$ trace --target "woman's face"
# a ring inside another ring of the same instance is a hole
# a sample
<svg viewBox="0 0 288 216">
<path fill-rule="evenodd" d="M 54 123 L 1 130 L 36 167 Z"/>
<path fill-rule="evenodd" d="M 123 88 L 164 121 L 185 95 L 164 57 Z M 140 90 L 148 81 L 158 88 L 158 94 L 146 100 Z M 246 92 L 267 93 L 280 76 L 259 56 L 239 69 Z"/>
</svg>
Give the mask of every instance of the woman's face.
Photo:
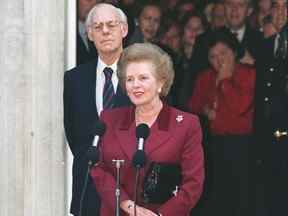
<svg viewBox="0 0 288 216">
<path fill-rule="evenodd" d="M 235 54 L 232 49 L 222 42 L 218 42 L 218 43 L 211 48 L 210 47 L 209 54 L 209 61 L 212 67 L 218 72 L 222 70 L 223 66 L 224 66 L 227 68 L 231 68 L 235 63 Z"/>
<path fill-rule="evenodd" d="M 155 70 L 151 62 L 143 61 L 145 62 L 135 62 L 127 64 L 126 72 L 126 76 L 125 85 L 127 93 L 132 103 L 137 106 L 150 105 L 152 104 L 160 98 L 159 92 L 160 92 L 163 85 L 156 77 Z"/>
<path fill-rule="evenodd" d="M 183 41 L 185 44 L 194 45 L 196 37 L 204 31 L 203 26 L 199 17 L 191 17 L 185 26 L 184 29 Z"/>
<path fill-rule="evenodd" d="M 165 34 L 161 40 L 161 43 L 164 45 L 166 45 L 171 48 L 175 51 L 177 51 L 179 50 L 181 41 L 180 30 L 178 26 L 179 25 L 172 25 L 169 29 Z"/>
</svg>

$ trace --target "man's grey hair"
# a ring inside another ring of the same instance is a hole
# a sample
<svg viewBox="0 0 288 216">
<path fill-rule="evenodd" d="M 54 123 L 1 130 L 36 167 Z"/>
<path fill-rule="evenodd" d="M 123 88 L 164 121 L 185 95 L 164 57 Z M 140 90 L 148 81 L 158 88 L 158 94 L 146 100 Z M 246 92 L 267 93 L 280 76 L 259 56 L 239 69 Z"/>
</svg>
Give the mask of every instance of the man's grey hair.
<svg viewBox="0 0 288 216">
<path fill-rule="evenodd" d="M 102 8 L 105 7 L 109 7 L 115 11 L 119 18 L 119 22 L 120 21 L 126 24 L 127 24 L 127 17 L 125 13 L 119 8 L 118 8 L 111 4 L 103 3 L 98 3 L 100 4 L 96 4 L 89 12 L 85 22 L 86 28 L 88 28 L 91 24 L 92 26 L 93 18 L 97 12 L 98 11 Z"/>
</svg>

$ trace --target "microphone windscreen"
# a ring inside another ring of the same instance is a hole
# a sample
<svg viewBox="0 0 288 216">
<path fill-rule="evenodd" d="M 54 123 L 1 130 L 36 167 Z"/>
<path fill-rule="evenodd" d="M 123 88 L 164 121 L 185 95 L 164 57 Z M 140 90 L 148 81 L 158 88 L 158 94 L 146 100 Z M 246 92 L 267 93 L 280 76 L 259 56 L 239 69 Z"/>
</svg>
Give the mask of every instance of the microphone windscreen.
<svg viewBox="0 0 288 216">
<path fill-rule="evenodd" d="M 141 123 L 143 124 L 139 124 L 136 128 L 136 137 L 137 139 L 141 138 L 145 139 L 149 136 L 150 130 L 147 124 Z"/>
<path fill-rule="evenodd" d="M 138 150 L 137 150 L 133 157 L 133 163 L 134 167 L 139 168 L 145 167 L 144 166 L 146 163 L 146 155 L 144 151 Z"/>
<path fill-rule="evenodd" d="M 93 131 L 93 135 L 95 135 L 101 137 L 103 134 L 104 136 L 104 134 L 106 130 L 106 125 L 101 121 L 97 121 L 95 125 L 94 126 Z"/>
<path fill-rule="evenodd" d="M 97 148 L 98 147 L 92 146 L 91 145 L 88 149 L 87 153 L 86 151 L 86 156 L 87 158 L 92 164 L 93 165 L 99 161 L 99 152 Z"/>
</svg>

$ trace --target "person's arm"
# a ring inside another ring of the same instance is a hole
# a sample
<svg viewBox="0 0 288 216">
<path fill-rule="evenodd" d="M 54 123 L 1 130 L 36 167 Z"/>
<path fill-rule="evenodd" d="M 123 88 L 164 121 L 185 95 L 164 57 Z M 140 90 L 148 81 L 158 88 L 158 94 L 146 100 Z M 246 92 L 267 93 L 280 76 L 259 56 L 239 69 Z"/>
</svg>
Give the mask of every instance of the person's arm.
<svg viewBox="0 0 288 216">
<path fill-rule="evenodd" d="M 185 139 L 185 143 L 183 145 L 183 151 L 181 157 L 182 183 L 179 190 L 176 195 L 169 200 L 159 208 L 159 213 L 164 216 L 187 215 L 190 211 L 196 204 L 199 199 L 202 192 L 203 187 L 204 175 L 204 159 L 202 145 L 202 133 L 198 118 L 194 117 L 193 120 L 189 121 L 189 127 L 187 127 L 187 131 Z M 181 137 L 179 140 L 183 140 Z"/>
<path fill-rule="evenodd" d="M 255 69 L 251 67 L 252 68 L 247 67 L 246 71 L 238 71 L 238 74 L 235 74 L 235 76 L 221 80 L 218 85 L 218 94 L 219 104 L 228 108 L 232 112 L 236 115 L 240 115 L 246 112 L 252 108 L 253 104 L 254 93 L 255 83 Z"/>
<path fill-rule="evenodd" d="M 189 110 L 190 111 L 195 114 L 205 114 L 204 111 L 208 104 L 207 97 L 210 93 L 210 90 L 208 93 L 207 91 L 213 87 L 210 86 L 208 73 L 212 73 L 209 71 L 205 71 L 200 74 L 195 83 L 195 85 L 192 96 L 191 97 L 188 102 L 188 106 Z M 215 88 L 216 90 L 216 85 Z"/>
<path fill-rule="evenodd" d="M 74 147 L 75 140 L 73 138 L 73 129 L 72 131 L 73 125 L 73 101 L 72 103 L 73 98 L 73 94 L 71 85 L 72 83 L 71 77 L 71 73 L 68 71 L 67 71 L 64 76 L 64 84 L 63 97 L 64 117 L 64 127 L 67 141 L 71 151 L 72 152 L 74 156 L 76 151 Z"/>
</svg>

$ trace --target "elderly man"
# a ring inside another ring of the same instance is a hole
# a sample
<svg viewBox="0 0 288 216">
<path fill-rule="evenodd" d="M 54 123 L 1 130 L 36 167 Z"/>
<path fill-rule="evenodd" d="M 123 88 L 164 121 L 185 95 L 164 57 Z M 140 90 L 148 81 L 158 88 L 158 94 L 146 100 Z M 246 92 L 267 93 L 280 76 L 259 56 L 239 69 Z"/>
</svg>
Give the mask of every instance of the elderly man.
<svg viewBox="0 0 288 216">
<path fill-rule="evenodd" d="M 81 196 L 87 172 L 88 162 L 86 155 L 87 150 L 92 144 L 94 136 L 93 132 L 93 127 L 97 121 L 102 110 L 129 104 L 129 98 L 123 93 L 118 84 L 118 79 L 116 75 L 117 63 L 122 51 L 122 42 L 127 33 L 128 29 L 127 20 L 125 14 L 119 9 L 110 4 L 100 3 L 93 7 L 89 13 L 86 22 L 86 26 L 89 38 L 94 44 L 98 52 L 99 57 L 93 61 L 89 63 L 81 65 L 65 73 L 64 82 L 64 123 L 67 140 L 74 157 L 73 166 L 73 191 L 71 207 L 71 213 L 78 216 L 82 211 L 82 216 L 95 216 L 99 215 L 100 200 L 95 187 L 89 178 L 85 196 Z"/>
<path fill-rule="evenodd" d="M 259 159 L 264 159 L 264 176 L 259 176 L 258 182 L 262 179 L 268 180 L 265 183 L 266 195 L 266 202 L 265 206 L 269 206 L 269 216 L 275 215 L 280 216 L 288 215 L 287 198 L 288 200 L 288 159 L 287 155 L 288 149 L 288 65 L 288 50 L 287 46 L 288 40 L 287 7 L 287 0 L 273 0 L 272 7 L 272 21 L 277 33 L 266 39 L 263 44 L 263 51 L 261 61 L 257 68 L 256 91 L 256 108 L 255 112 L 256 116 L 255 126 L 256 130 L 257 146 L 257 153 L 264 153 L 258 155 Z"/>
</svg>

